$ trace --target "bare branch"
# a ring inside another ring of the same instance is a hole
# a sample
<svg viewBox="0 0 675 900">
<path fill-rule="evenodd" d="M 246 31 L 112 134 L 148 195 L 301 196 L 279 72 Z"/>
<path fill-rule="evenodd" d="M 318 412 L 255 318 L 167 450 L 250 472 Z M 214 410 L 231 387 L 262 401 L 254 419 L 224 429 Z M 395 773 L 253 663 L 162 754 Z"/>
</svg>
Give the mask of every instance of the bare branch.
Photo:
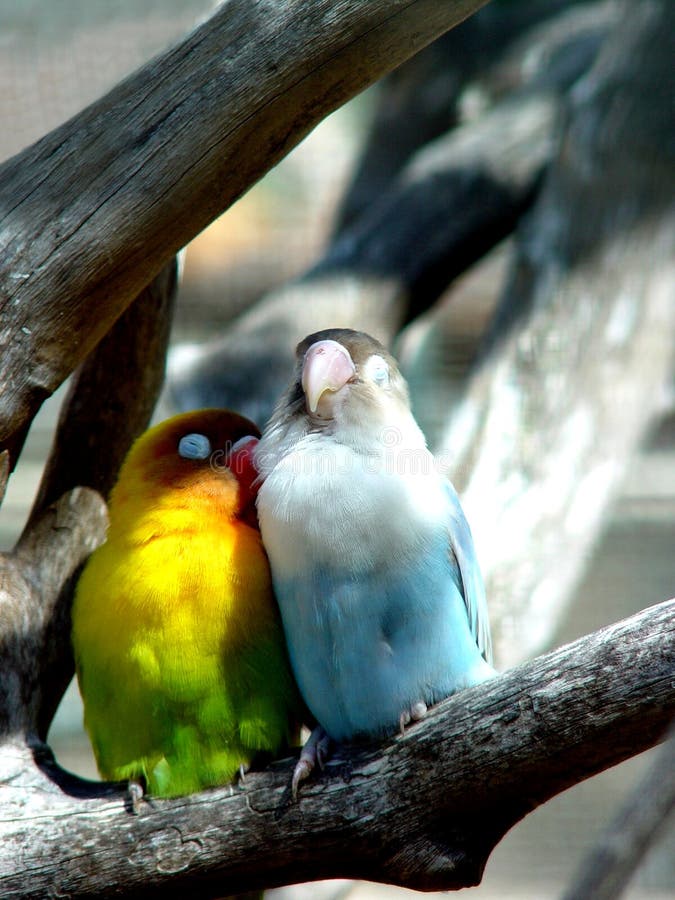
<svg viewBox="0 0 675 900">
<path fill-rule="evenodd" d="M 0 654 L 12 694 L 0 698 L 7 719 L 5 731 L 18 730 L 45 738 L 52 718 L 74 671 L 70 642 L 70 595 L 81 564 L 104 537 L 107 520 L 104 502 L 98 494 L 80 488 L 94 488 L 105 496 L 115 480 L 119 466 L 132 441 L 147 425 L 163 382 L 165 358 L 177 285 L 176 263 L 173 259 L 127 310 L 91 354 L 76 376 L 64 404 L 54 443 L 35 506 L 14 553 L 0 560 L 0 571 L 6 596 L 0 639 L 8 643 Z"/>
<path fill-rule="evenodd" d="M 670 734 L 647 773 L 626 800 L 615 820 L 585 860 L 575 882 L 565 894 L 563 900 L 612 900 L 620 896 L 653 840 L 661 833 L 675 810 L 675 729 L 671 728 Z"/>
<path fill-rule="evenodd" d="M 69 596 L 80 567 L 92 550 L 103 540 L 107 523 L 105 504 L 98 494 L 91 490 L 76 488 L 45 509 L 24 534 L 14 554 L 0 556 L 0 736 L 11 734 L 39 734 L 44 737 L 56 704 L 72 675 L 73 665 L 70 656 L 69 625 Z M 63 677 L 69 659 L 70 675 Z"/>
<path fill-rule="evenodd" d="M 177 251 L 271 167 L 325 115 L 484 4 L 485 0 L 339 0 L 317 0 L 310 4 L 273 0 L 229 0 L 181 43 L 137 72 L 99 101 L 0 167 L 0 290 L 2 317 L 0 344 L 5 369 L 14 375 L 0 384 L 0 447 L 10 443 L 43 401 L 87 355 L 121 313 Z"/>
<path fill-rule="evenodd" d="M 14 742 L 1 753 L 0 888 L 3 898 L 45 898 L 59 892 L 77 900 L 84 897 L 215 898 L 235 891 L 329 877 L 367 878 L 422 889 L 454 889 L 478 882 L 491 849 L 514 823 L 556 793 L 658 742 L 675 708 L 675 601 L 671 599 L 449 699 L 432 710 L 426 720 L 385 746 L 345 749 L 318 778 L 304 785 L 298 803 L 289 801 L 290 761 L 276 764 L 265 772 L 249 774 L 243 787 L 221 789 L 182 799 L 144 804 L 138 817 L 125 812 L 123 792 L 78 781 L 62 773 L 36 748 L 38 770 L 29 751 Z"/>
<path fill-rule="evenodd" d="M 121 463 L 132 442 L 148 425 L 164 380 L 165 362 L 178 283 L 177 261 L 173 258 L 126 310 L 77 372 L 63 406 L 55 440 L 35 502 L 33 515 L 75 485 L 91 487 L 106 497 L 115 481 Z"/>
<path fill-rule="evenodd" d="M 675 322 L 675 206 L 672 189 L 672 148 L 664 138 L 672 128 L 662 86 L 671 67 L 675 6 L 667 2 L 625 5 L 623 18 L 589 74 L 576 86 L 564 140 L 537 202 L 518 234 L 517 256 L 482 363 L 437 447 L 451 465 L 451 477 L 462 495 L 486 577 L 497 638 L 498 659 L 508 665 L 539 651 L 557 622 L 580 575 L 607 508 L 656 409 L 671 373 Z"/>
<path fill-rule="evenodd" d="M 268 419 L 279 394 L 279 385 L 286 382 L 293 367 L 294 347 L 307 334 L 325 327 L 355 327 L 373 334 L 388 344 L 405 322 L 431 304 L 454 277 L 512 230 L 518 218 L 531 203 L 534 187 L 552 153 L 554 126 L 559 104 L 553 96 L 531 96 L 502 104 L 478 122 L 456 129 L 419 152 L 369 210 L 337 236 L 321 260 L 299 280 L 269 293 L 236 320 L 223 338 L 203 348 L 187 367 L 170 375 L 171 393 L 183 409 L 218 402 L 236 406 L 244 414 L 261 423 Z"/>
</svg>

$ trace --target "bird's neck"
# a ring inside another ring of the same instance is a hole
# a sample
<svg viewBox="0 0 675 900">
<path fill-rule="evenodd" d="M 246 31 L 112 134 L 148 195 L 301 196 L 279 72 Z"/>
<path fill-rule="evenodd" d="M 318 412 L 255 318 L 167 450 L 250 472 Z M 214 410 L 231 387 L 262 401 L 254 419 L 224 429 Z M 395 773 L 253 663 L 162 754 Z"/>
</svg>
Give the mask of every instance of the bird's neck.
<svg viewBox="0 0 675 900">
<path fill-rule="evenodd" d="M 216 529 L 221 530 L 229 526 L 234 520 L 231 498 L 223 496 L 223 492 L 212 485 L 205 483 L 198 487 L 192 486 L 189 490 L 180 486 L 147 491 L 143 495 L 131 492 L 111 497 L 109 537 L 123 537 L 125 541 L 132 543 L 143 543 L 156 537 L 178 534 L 182 535 Z"/>
<path fill-rule="evenodd" d="M 269 475 L 280 461 L 289 455 L 312 453 L 350 453 L 362 458 L 370 465 L 396 465 L 397 458 L 417 458 L 428 463 L 430 457 L 424 436 L 411 413 L 387 420 L 383 419 L 366 428 L 362 422 L 346 420 L 335 423 L 330 421 L 323 427 L 316 427 L 303 415 L 273 424 L 263 436 L 256 450 L 256 463 L 263 479 Z"/>
</svg>

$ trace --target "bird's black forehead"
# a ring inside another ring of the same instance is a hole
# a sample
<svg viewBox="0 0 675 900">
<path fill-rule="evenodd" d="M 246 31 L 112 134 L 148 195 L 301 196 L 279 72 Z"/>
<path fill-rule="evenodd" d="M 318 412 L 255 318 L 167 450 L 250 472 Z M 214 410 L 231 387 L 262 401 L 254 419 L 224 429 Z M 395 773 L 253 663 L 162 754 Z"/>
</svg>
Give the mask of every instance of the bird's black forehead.
<svg viewBox="0 0 675 900">
<path fill-rule="evenodd" d="M 333 340 L 343 345 L 348 351 L 353 361 L 357 366 L 363 364 L 374 354 L 380 355 L 391 364 L 396 364 L 394 359 L 389 352 L 378 340 L 364 332 L 343 328 L 332 328 L 316 332 L 307 336 L 297 345 L 296 356 L 298 360 L 302 360 L 311 345 L 321 340 Z"/>
</svg>

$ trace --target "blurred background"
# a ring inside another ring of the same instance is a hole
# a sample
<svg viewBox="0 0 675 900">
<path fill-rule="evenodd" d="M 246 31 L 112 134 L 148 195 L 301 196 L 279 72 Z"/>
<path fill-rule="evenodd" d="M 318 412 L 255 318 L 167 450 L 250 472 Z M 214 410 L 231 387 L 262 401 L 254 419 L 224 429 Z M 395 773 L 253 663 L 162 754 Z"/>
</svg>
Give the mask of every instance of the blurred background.
<svg viewBox="0 0 675 900">
<path fill-rule="evenodd" d="M 173 333 L 169 384 L 156 412 L 157 420 L 190 403 L 190 396 L 208 396 L 202 371 L 192 375 L 204 345 L 238 327 L 251 303 L 299 280 L 325 255 L 346 222 L 345 195 L 354 185 L 375 116 L 384 114 L 378 85 L 325 120 L 296 150 L 188 246 Z M 134 69 L 183 35 L 211 10 L 212 3 L 193 0 L 0 0 L 0 159 L 6 159 L 84 107 Z M 666 383 L 658 409 L 623 468 L 561 612 L 545 629 L 537 650 L 559 645 L 675 594 L 675 433 L 671 383 Z M 517 249 L 505 232 L 477 265 L 468 265 L 427 303 L 399 317 L 385 332 L 406 364 L 417 414 L 438 447 L 446 424 L 445 413 L 475 360 Z M 509 833 L 490 858 L 482 886 L 465 892 L 477 898 L 557 898 L 587 851 L 648 764 L 650 753 L 637 757 L 552 799 Z M 64 388 L 42 407 L 0 511 L 0 549 L 11 548 L 22 527 L 38 484 Z M 61 765 L 84 776 L 95 777 L 93 761 L 81 724 L 81 707 L 76 687 L 72 685 L 51 728 L 50 741 Z M 630 899 L 675 897 L 674 831 L 672 826 L 648 855 L 626 894 Z M 278 897 L 395 898 L 408 893 L 388 886 L 333 882 L 269 892 Z M 578 7 L 586 29 L 576 46 L 598 45 L 615 24 L 619 3 L 551 3 L 549 11 Z M 501 91 L 518 67 L 537 67 L 535 39 L 527 53 L 522 42 L 526 28 L 520 23 L 508 55 L 501 46 Z M 475 81 L 461 95 L 462 114 L 470 119 L 485 101 L 485 84 L 480 90 Z M 503 647 L 518 639 L 503 615 L 499 620 Z M 498 664 L 510 665 L 524 654 L 503 649 Z M 432 358 L 443 369 L 443 380 L 421 364 Z M 579 75 L 576 69 L 562 78 L 566 91 Z M 541 18 L 542 4 L 529 4 L 528 12 Z M 422 106 L 429 101 L 421 91 L 415 101 Z M 219 391 L 217 378 L 209 389 Z"/>
</svg>

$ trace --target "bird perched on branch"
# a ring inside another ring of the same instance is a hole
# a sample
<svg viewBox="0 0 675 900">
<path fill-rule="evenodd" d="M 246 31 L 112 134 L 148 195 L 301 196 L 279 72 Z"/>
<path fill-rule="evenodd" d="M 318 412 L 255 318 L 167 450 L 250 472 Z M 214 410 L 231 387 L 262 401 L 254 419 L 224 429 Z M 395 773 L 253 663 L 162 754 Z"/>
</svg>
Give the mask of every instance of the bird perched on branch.
<svg viewBox="0 0 675 900">
<path fill-rule="evenodd" d="M 428 706 L 467 686 L 475 685 L 493 675 L 487 607 L 471 534 L 455 492 L 434 459 L 411 412 L 406 384 L 393 357 L 372 336 L 345 329 L 332 329 L 310 335 L 298 345 L 295 374 L 254 452 L 262 480 L 257 501 L 261 531 L 270 562 L 292 665 L 302 695 L 323 731 L 313 733 L 294 775 L 294 791 L 326 749 L 325 734 L 336 742 L 387 735 L 424 715 Z"/>
<path fill-rule="evenodd" d="M 178 415 L 145 432 L 130 450 L 109 500 L 110 524 L 106 542 L 89 559 L 78 584 L 73 607 L 73 645 L 87 728 L 102 777 L 113 780 L 130 780 L 138 796 L 143 785 L 149 794 L 162 797 L 182 795 L 232 781 L 261 752 L 275 753 L 291 739 L 301 704 L 289 667 L 283 635 L 255 515 L 255 472 L 251 458 L 258 431 L 251 422 L 229 411 L 210 409 Z"/>
</svg>

